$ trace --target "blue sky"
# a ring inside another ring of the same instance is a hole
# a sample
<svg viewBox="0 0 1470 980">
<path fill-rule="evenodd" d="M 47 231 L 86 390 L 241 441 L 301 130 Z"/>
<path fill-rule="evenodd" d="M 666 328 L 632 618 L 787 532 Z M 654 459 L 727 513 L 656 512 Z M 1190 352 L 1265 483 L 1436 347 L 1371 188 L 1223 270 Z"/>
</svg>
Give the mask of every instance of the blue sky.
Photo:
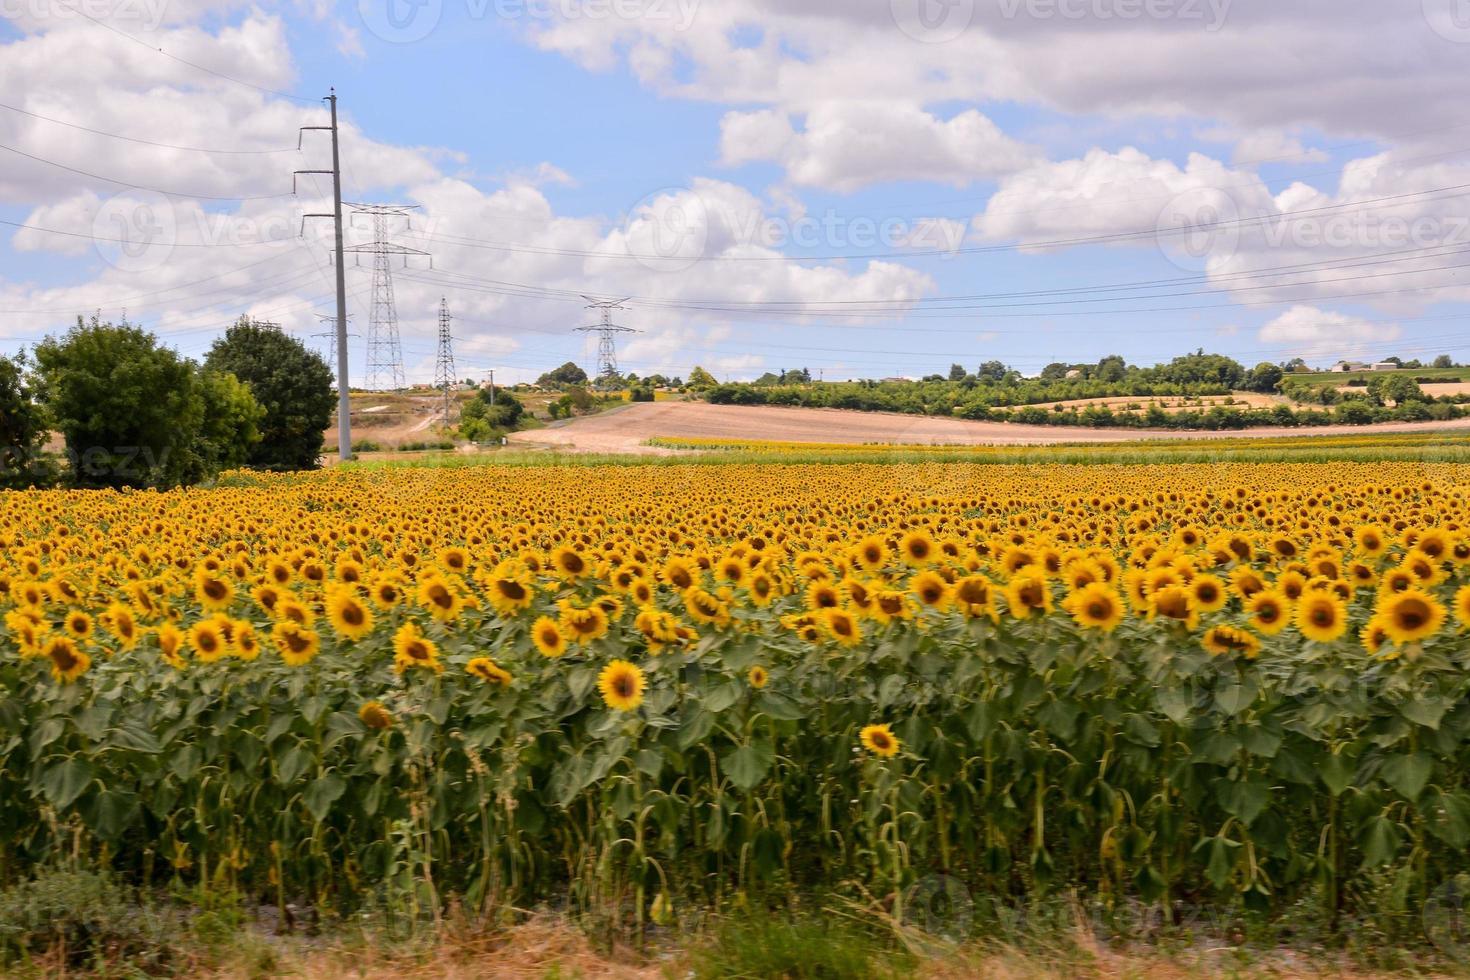
<svg viewBox="0 0 1470 980">
<path fill-rule="evenodd" d="M 1117 353 L 1146 364 L 1202 347 L 1245 360 L 1470 356 L 1464 252 L 1470 244 L 1470 125 L 1462 121 L 1470 24 L 1452 0 L 1275 4 L 1260 0 L 798 0 L 391 0 L 251 6 L 224 0 L 11 0 L 0 36 L 0 268 L 0 349 L 15 350 L 91 311 L 141 322 L 193 357 L 242 312 L 274 321 L 313 344 L 332 303 L 325 223 L 299 219 L 326 206 L 326 184 L 306 178 L 292 198 L 289 172 L 325 165 L 325 139 L 309 133 L 298 155 L 295 128 L 323 121 L 312 100 L 334 85 L 342 99 L 346 198 L 419 206 L 395 240 L 433 254 L 396 265 L 394 282 L 405 363 L 411 381 L 432 377 L 436 306 L 449 300 L 463 375 L 525 380 L 567 359 L 594 366 L 580 294 L 627 298 L 624 369 L 682 375 L 697 363 L 732 379 L 802 365 L 827 378 L 919 375 L 998 358 L 1025 370 Z M 348 263 L 354 382 L 361 383 L 370 310 L 368 264 Z"/>
</svg>

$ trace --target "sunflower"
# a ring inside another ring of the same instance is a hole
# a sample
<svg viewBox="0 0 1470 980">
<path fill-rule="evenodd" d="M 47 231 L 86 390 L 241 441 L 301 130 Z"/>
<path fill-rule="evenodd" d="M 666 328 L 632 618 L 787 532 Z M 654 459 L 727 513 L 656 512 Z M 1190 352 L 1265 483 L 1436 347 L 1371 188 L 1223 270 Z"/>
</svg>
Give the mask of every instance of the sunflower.
<svg viewBox="0 0 1470 980">
<path fill-rule="evenodd" d="M 1346 605 L 1339 596 L 1329 592 L 1312 592 L 1303 595 L 1295 609 L 1295 623 L 1305 637 L 1318 642 L 1331 642 L 1339 638 L 1347 630 Z"/>
<path fill-rule="evenodd" d="M 550 553 L 548 566 L 559 577 L 572 581 L 591 573 L 591 566 L 585 557 L 572 547 L 564 545 L 556 548 Z"/>
<path fill-rule="evenodd" d="M 195 575 L 194 586 L 195 600 L 205 612 L 221 611 L 229 606 L 234 598 L 234 586 L 222 576 L 201 568 Z"/>
<path fill-rule="evenodd" d="M 1236 655 L 1249 659 L 1254 659 L 1258 656 L 1261 646 L 1260 640 L 1248 631 L 1224 624 L 1211 627 L 1203 636 L 1201 641 L 1203 648 L 1215 655 Z"/>
<path fill-rule="evenodd" d="M 441 622 L 451 622 L 457 619 L 466 605 L 454 582 L 450 579 L 432 573 L 418 582 L 417 593 L 418 602 L 435 619 Z"/>
<path fill-rule="evenodd" d="M 1008 608 L 1012 618 L 1025 619 L 1036 613 L 1044 616 L 1052 610 L 1052 596 L 1046 581 L 1041 575 L 1024 570 L 1006 585 L 1005 592 Z"/>
<path fill-rule="evenodd" d="M 1443 626 L 1448 614 L 1444 605 L 1428 592 L 1418 588 L 1413 588 L 1383 596 L 1375 610 L 1375 619 L 1381 620 L 1385 634 L 1397 645 L 1420 641 L 1434 635 Z"/>
<path fill-rule="evenodd" d="M 262 584 L 252 589 L 250 594 L 252 598 L 265 613 L 273 617 L 277 616 L 277 606 L 284 593 L 279 587 L 271 584 Z"/>
<path fill-rule="evenodd" d="M 859 735 L 860 741 L 864 748 L 875 755 L 882 758 L 891 758 L 897 755 L 901 747 L 901 743 L 897 736 L 892 732 L 890 725 L 886 724 L 870 724 L 862 728 Z"/>
<path fill-rule="evenodd" d="M 1355 530 L 1353 536 L 1357 553 L 1366 558 L 1375 558 L 1383 554 L 1388 546 L 1388 536 L 1384 530 L 1376 525 L 1366 525 Z"/>
<path fill-rule="evenodd" d="M 611 626 L 607 611 L 600 605 L 595 603 L 585 608 L 578 607 L 565 600 L 560 603 L 560 626 L 569 639 L 582 643 L 589 643 L 607 634 Z"/>
<path fill-rule="evenodd" d="M 366 702 L 359 708 L 358 717 L 369 729 L 380 731 L 386 730 L 392 727 L 394 723 L 394 715 L 381 703 L 375 700 Z"/>
<path fill-rule="evenodd" d="M 436 558 L 439 565 L 451 573 L 457 575 L 462 575 L 468 570 L 470 559 L 469 553 L 462 547 L 453 546 L 442 549 L 438 552 Z"/>
<path fill-rule="evenodd" d="M 423 635 L 418 625 L 412 621 L 407 621 L 394 634 L 394 671 L 400 674 L 414 668 L 423 668 L 438 672 L 442 672 L 438 648 L 434 643 Z"/>
<path fill-rule="evenodd" d="M 632 711 L 641 704 L 646 686 L 646 679 L 642 670 L 635 665 L 623 660 L 613 660 L 599 673 L 598 686 L 604 701 L 608 707 L 618 711 Z"/>
<path fill-rule="evenodd" d="M 309 628 L 314 624 L 316 616 L 310 607 L 297 599 L 292 595 L 283 595 L 276 604 L 276 618 L 283 622 L 289 622 L 304 628 Z"/>
<path fill-rule="evenodd" d="M 933 570 L 917 573 L 909 583 L 910 592 L 926 607 L 937 610 L 947 607 L 951 600 L 951 585 L 939 574 Z"/>
<path fill-rule="evenodd" d="M 1228 600 L 1228 594 L 1224 583 L 1213 574 L 1202 574 L 1196 576 L 1190 581 L 1188 586 L 1194 606 L 1202 613 L 1214 612 L 1223 608 Z"/>
<path fill-rule="evenodd" d="M 538 651 L 544 656 L 550 658 L 557 658 L 565 654 L 568 646 L 568 639 L 559 623 L 548 616 L 541 616 L 534 623 L 531 630 L 532 641 Z"/>
<path fill-rule="evenodd" d="M 1124 608 L 1121 598 L 1116 591 L 1103 582 L 1093 582 L 1070 594 L 1062 603 L 1062 607 L 1072 615 L 1077 624 L 1085 628 L 1094 629 L 1110 632 L 1120 624 L 1124 617 Z"/>
<path fill-rule="evenodd" d="M 260 652 L 260 643 L 253 626 L 247 622 L 238 620 L 233 622 L 234 630 L 233 652 L 238 659 L 248 662 L 256 660 Z"/>
<path fill-rule="evenodd" d="M 690 616 L 697 622 L 723 627 L 729 624 L 731 620 L 729 606 L 725 601 L 695 585 L 683 594 L 684 605 Z"/>
<path fill-rule="evenodd" d="M 859 541 L 850 553 L 853 560 L 866 571 L 875 572 L 884 566 L 888 559 L 888 549 L 885 540 L 877 535 L 868 535 Z"/>
<path fill-rule="evenodd" d="M 483 582 L 488 600 L 497 613 L 502 616 L 514 616 L 531 604 L 535 595 L 531 572 L 523 562 L 517 559 L 508 559 L 498 564 L 489 574 Z"/>
<path fill-rule="evenodd" d="M 63 626 L 66 633 L 75 640 L 82 641 L 90 637 L 94 628 L 94 622 L 91 616 L 82 610 L 72 610 L 66 614 L 63 620 Z"/>
<path fill-rule="evenodd" d="M 839 607 L 825 609 L 821 613 L 821 619 L 828 632 L 840 645 L 850 647 L 857 645 L 863 638 L 862 629 L 857 617 L 849 610 Z"/>
<path fill-rule="evenodd" d="M 1369 654 L 1379 654 L 1389 641 L 1385 623 L 1381 617 L 1375 616 L 1364 625 L 1359 632 L 1360 641 Z M 1385 659 L 1394 659 L 1399 655 L 1396 651 L 1385 655 Z"/>
<path fill-rule="evenodd" d="M 491 658 L 483 657 L 478 657 L 469 661 L 466 666 L 466 672 L 498 687 L 509 687 L 512 682 L 512 676 L 509 672 L 498 665 Z"/>
<path fill-rule="evenodd" d="M 1187 587 L 1179 585 L 1170 585 L 1159 590 L 1149 596 L 1149 619 L 1153 620 L 1160 617 L 1180 623 L 1188 629 L 1192 630 L 1198 625 L 1199 611 L 1193 603 L 1193 595 Z"/>
<path fill-rule="evenodd" d="M 755 665 L 748 670 L 747 677 L 748 683 L 754 688 L 758 690 L 764 688 L 769 681 L 769 673 L 762 665 Z"/>
<path fill-rule="evenodd" d="M 43 656 L 50 661 L 52 677 L 60 683 L 72 683 L 91 668 L 91 658 L 86 652 L 79 648 L 74 640 L 67 636 L 56 636 L 46 641 L 41 651 Z"/>
<path fill-rule="evenodd" d="M 400 605 L 405 597 L 403 581 L 397 576 L 393 574 L 384 574 L 375 578 L 369 590 L 370 595 L 374 603 L 381 609 L 388 610 Z"/>
<path fill-rule="evenodd" d="M 156 635 L 161 658 L 171 666 L 181 670 L 185 665 L 185 661 L 180 652 L 185 639 L 184 634 L 175 626 L 171 623 L 166 623 L 157 628 Z"/>
<path fill-rule="evenodd" d="M 1470 584 L 1462 587 L 1454 594 L 1453 605 L 1457 621 L 1461 624 L 1462 631 L 1470 627 Z"/>
<path fill-rule="evenodd" d="M 665 564 L 661 572 L 662 580 L 679 592 L 684 592 L 694 585 L 698 578 L 699 572 L 698 564 L 686 558 L 678 557 L 671 557 Z"/>
<path fill-rule="evenodd" d="M 1292 602 L 1277 589 L 1265 589 L 1254 594 L 1245 601 L 1244 609 L 1251 614 L 1250 625 L 1265 635 L 1275 635 L 1284 630 L 1291 620 Z"/>
<path fill-rule="evenodd" d="M 920 529 L 911 531 L 904 535 L 899 541 L 899 553 L 904 562 L 912 566 L 922 566 L 929 563 L 933 559 L 936 549 L 935 541 L 928 532 Z"/>
<path fill-rule="evenodd" d="M 357 642 L 372 632 L 374 625 L 374 614 L 358 597 L 355 590 L 349 587 L 339 587 L 328 590 L 325 604 L 327 617 L 337 635 L 353 642 Z"/>
<path fill-rule="evenodd" d="M 284 620 L 274 625 L 271 635 L 283 660 L 288 666 L 297 667 L 306 665 L 317 656 L 320 649 L 320 638 L 316 632 L 289 620 Z"/>
<path fill-rule="evenodd" d="M 188 631 L 188 641 L 198 661 L 202 663 L 211 663 L 220 660 L 230 653 L 230 642 L 224 633 L 219 622 L 212 618 L 198 621 Z"/>
</svg>

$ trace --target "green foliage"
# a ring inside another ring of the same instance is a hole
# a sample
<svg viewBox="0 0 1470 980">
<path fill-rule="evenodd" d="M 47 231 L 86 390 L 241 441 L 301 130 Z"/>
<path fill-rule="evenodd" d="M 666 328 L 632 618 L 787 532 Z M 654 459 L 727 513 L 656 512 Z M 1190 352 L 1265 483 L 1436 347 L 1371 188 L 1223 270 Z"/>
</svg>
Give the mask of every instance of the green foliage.
<svg viewBox="0 0 1470 980">
<path fill-rule="evenodd" d="M 523 404 L 511 393 L 503 389 L 496 390 L 493 395 L 489 389 L 482 389 L 461 408 L 460 429 L 462 437 L 470 441 L 479 442 L 485 441 L 504 432 L 516 430 L 526 416 Z"/>
<path fill-rule="evenodd" d="M 716 378 L 709 372 L 701 366 L 695 366 L 691 371 L 686 385 L 691 389 L 698 391 L 712 388 L 718 383 Z"/>
<path fill-rule="evenodd" d="M 48 432 L 44 415 L 25 376 L 28 363 L 23 354 L 13 359 L 0 356 L 0 489 L 48 485 L 56 479 L 55 467 L 41 453 Z"/>
<path fill-rule="evenodd" d="M 62 338 L 48 337 L 35 348 L 37 388 L 56 427 L 66 438 L 71 480 L 79 486 L 172 486 L 214 475 L 219 460 L 230 458 L 250 434 L 224 437 L 219 428 L 250 414 L 238 390 L 216 382 L 209 394 L 195 364 L 158 345 L 156 337 L 133 325 L 103 323 L 94 317 L 89 323 L 81 321 Z M 206 426 L 210 433 L 201 441 Z"/>
<path fill-rule="evenodd" d="M 1267 394 L 1274 394 L 1278 389 L 1284 377 L 1285 373 L 1281 367 L 1269 362 L 1261 362 L 1253 368 L 1241 383 L 1241 389 L 1248 391 Z"/>
<path fill-rule="evenodd" d="M 644 384 L 635 386 L 631 389 L 630 400 L 633 402 L 651 402 L 655 401 L 655 392 L 653 386 Z"/>
<path fill-rule="evenodd" d="M 278 470 L 313 469 L 319 464 L 324 435 L 336 406 L 331 369 L 319 355 L 277 329 L 255 324 L 243 317 L 213 344 L 204 364 L 210 370 L 228 372 L 250 385 L 252 392 L 265 411 L 259 425 L 261 436 L 248 455 L 251 466 Z"/>
<path fill-rule="evenodd" d="M 782 919 L 763 912 L 731 914 L 721 921 L 711 936 L 693 953 L 691 974 L 699 980 L 724 980 L 728 978 L 782 978 L 786 980 L 875 980 L 911 976 L 915 965 L 911 956 L 834 916 Z"/>
<path fill-rule="evenodd" d="M 196 482 L 216 473 L 244 466 L 262 437 L 260 427 L 268 412 L 254 397 L 251 387 L 230 373 L 208 370 L 199 377 L 199 390 L 205 406 L 197 441 L 192 449 L 196 459 L 195 470 L 186 476 L 187 482 Z"/>
<path fill-rule="evenodd" d="M 87 967 L 106 960 L 130 962 L 134 967 L 159 966 L 168 959 L 170 939 L 160 918 L 138 907 L 132 894 L 108 877 L 96 872 L 41 870 L 34 879 L 0 891 L 0 964 L 15 965 L 40 956 L 60 956 L 70 968 Z"/>
<path fill-rule="evenodd" d="M 557 388 L 574 385 L 585 385 L 589 380 L 585 371 L 574 362 L 568 361 L 559 367 L 544 373 L 538 379 L 537 384 L 543 387 L 550 387 Z"/>
</svg>

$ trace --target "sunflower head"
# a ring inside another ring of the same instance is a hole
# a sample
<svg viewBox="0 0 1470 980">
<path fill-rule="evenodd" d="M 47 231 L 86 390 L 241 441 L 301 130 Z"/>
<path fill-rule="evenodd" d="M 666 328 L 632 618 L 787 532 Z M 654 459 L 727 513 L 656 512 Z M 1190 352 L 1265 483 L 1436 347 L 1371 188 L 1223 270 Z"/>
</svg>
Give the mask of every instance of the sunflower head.
<svg viewBox="0 0 1470 980">
<path fill-rule="evenodd" d="M 632 663 L 622 660 L 613 660 L 599 673 L 598 686 L 604 701 L 610 709 L 625 712 L 635 710 L 642 702 L 646 685 L 646 679 L 642 670 Z"/>
<path fill-rule="evenodd" d="M 366 702 L 359 708 L 358 717 L 369 729 L 380 731 L 386 730 L 392 727 L 394 723 L 394 716 L 382 703 L 375 700 Z"/>
<path fill-rule="evenodd" d="M 889 724 L 870 724 L 862 728 L 859 735 L 862 746 L 871 753 L 881 758 L 891 758 L 897 755 L 901 747 L 901 743 L 898 737 L 893 733 Z"/>
</svg>

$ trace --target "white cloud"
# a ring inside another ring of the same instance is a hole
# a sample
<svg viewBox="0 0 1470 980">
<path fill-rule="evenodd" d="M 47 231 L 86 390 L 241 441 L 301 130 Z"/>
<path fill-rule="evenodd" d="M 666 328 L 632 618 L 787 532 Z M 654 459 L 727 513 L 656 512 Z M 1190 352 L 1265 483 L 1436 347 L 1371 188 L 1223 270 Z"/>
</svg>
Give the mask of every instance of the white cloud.
<svg viewBox="0 0 1470 980">
<path fill-rule="evenodd" d="M 1035 152 L 1006 136 L 991 120 L 975 110 L 966 110 L 945 121 L 906 102 L 887 100 L 825 102 L 808 110 L 799 133 L 784 112 L 773 110 L 728 113 L 722 122 L 721 159 L 727 166 L 762 160 L 781 164 L 792 184 L 848 192 L 880 182 L 926 180 L 958 187 L 1018 170 L 1034 160 Z"/>
<path fill-rule="evenodd" d="M 1307 305 L 1296 305 L 1261 327 L 1257 338 L 1275 351 L 1271 360 L 1285 360 L 1289 358 L 1371 360 L 1382 353 L 1376 346 L 1399 338 L 1403 332 L 1397 324 L 1371 322 L 1365 319 Z"/>
</svg>

